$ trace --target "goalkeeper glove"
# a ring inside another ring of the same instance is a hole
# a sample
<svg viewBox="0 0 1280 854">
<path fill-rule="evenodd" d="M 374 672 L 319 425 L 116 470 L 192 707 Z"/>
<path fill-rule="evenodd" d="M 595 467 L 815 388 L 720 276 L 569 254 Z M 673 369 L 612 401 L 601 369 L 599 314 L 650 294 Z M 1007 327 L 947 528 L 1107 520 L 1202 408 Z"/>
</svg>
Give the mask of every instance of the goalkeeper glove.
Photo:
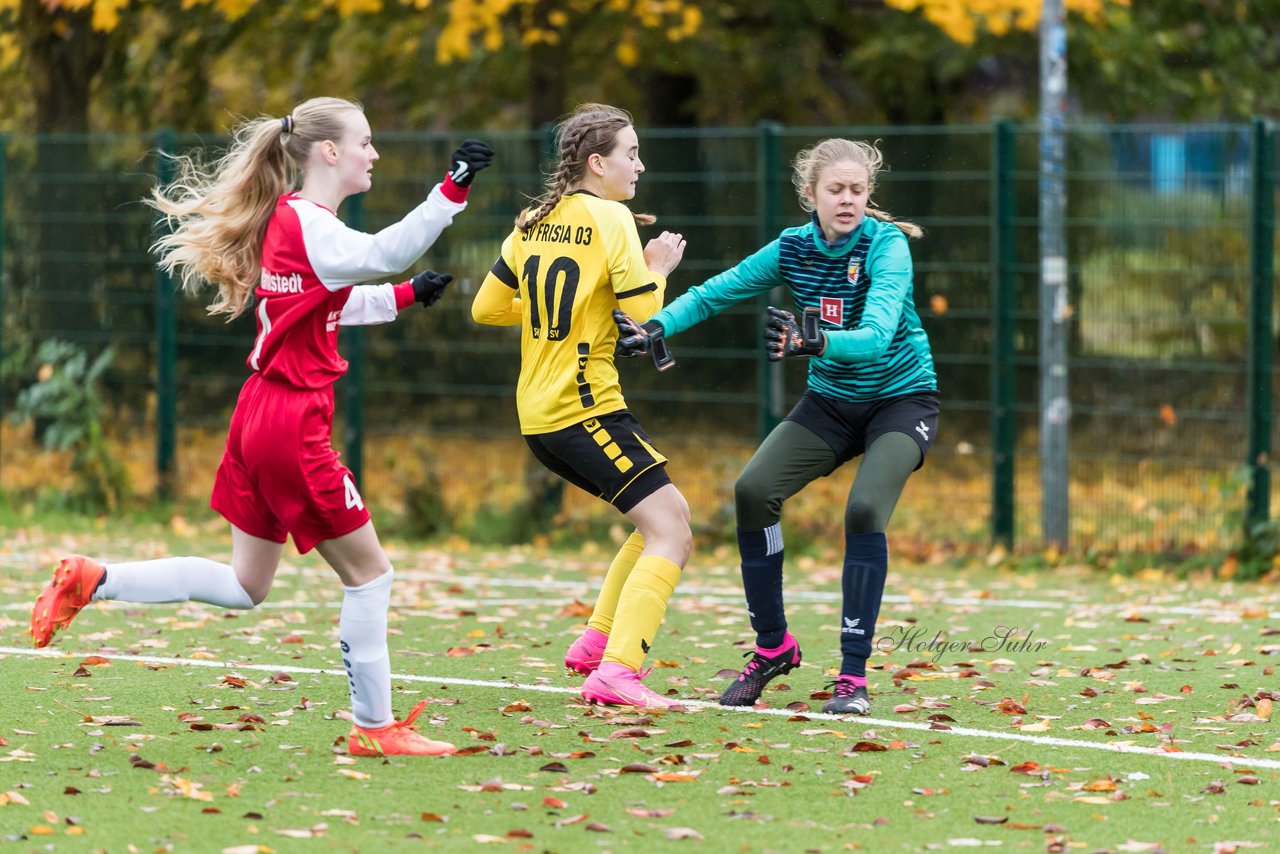
<svg viewBox="0 0 1280 854">
<path fill-rule="evenodd" d="M 615 356 L 626 358 L 633 357 L 652 352 L 655 365 L 659 371 L 665 371 L 676 363 L 665 342 L 665 330 L 659 322 L 652 320 L 639 324 L 620 309 L 614 309 L 613 314 L 614 320 L 618 327 L 619 337 L 615 349 Z"/>
<path fill-rule="evenodd" d="M 448 175 L 457 186 L 463 188 L 469 187 L 477 172 L 491 165 L 493 157 L 493 152 L 488 145 L 478 140 L 472 139 L 467 139 L 455 150 L 451 157 Z"/>
<path fill-rule="evenodd" d="M 447 286 L 454 278 L 452 274 L 426 270 L 414 276 L 411 280 L 415 301 L 429 307 L 433 305 L 442 297 Z"/>
<path fill-rule="evenodd" d="M 826 335 L 819 330 L 819 313 L 816 307 L 805 308 L 803 315 L 803 329 L 796 321 L 794 315 L 790 312 L 771 306 L 767 310 L 767 321 L 764 334 L 767 356 L 770 361 L 778 361 L 791 356 L 820 356 L 826 347 Z"/>
</svg>

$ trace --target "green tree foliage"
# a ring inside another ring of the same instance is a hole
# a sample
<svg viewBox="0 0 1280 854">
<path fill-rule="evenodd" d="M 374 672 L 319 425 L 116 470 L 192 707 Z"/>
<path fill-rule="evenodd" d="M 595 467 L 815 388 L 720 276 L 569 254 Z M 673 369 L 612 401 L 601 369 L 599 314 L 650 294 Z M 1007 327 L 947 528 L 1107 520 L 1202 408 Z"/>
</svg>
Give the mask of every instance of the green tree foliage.
<svg viewBox="0 0 1280 854">
<path fill-rule="evenodd" d="M 766 118 L 795 125 L 966 122 L 998 115 L 1033 116 L 1037 99 L 1039 0 L 790 0 L 784 3 L 729 3 L 719 0 L 327 0 L 317 3 L 298 0 L 0 0 L 0 129 L 72 130 L 223 129 L 239 116 L 278 112 L 317 92 L 359 97 L 379 129 L 540 126 L 580 100 L 599 99 L 625 104 L 647 125 L 749 125 Z M 1082 113 L 1100 118 L 1159 117 L 1214 120 L 1272 111 L 1280 100 L 1277 60 L 1280 0 L 1068 0 L 1071 86 Z"/>
<path fill-rule="evenodd" d="M 1280 107 L 1280 4 L 1275 0 L 1201 0 L 1192 4 L 1176 0 L 1133 0 L 1132 7 L 1108 10 L 1108 26 L 1072 32 L 1077 41 L 1069 48 L 1072 83 L 1082 104 L 1105 103 L 1107 117 L 1119 119 L 1238 120 L 1254 115 L 1274 115 Z"/>
</svg>

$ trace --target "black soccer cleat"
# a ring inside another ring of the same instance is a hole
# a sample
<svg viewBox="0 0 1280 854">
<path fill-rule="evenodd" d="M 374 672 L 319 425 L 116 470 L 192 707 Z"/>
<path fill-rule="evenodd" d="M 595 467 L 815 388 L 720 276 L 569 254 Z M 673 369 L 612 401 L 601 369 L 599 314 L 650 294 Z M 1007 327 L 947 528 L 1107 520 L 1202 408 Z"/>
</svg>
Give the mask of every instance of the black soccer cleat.
<svg viewBox="0 0 1280 854">
<path fill-rule="evenodd" d="M 751 660 L 722 693 L 718 703 L 723 706 L 752 706 L 757 702 L 768 683 L 775 678 L 791 671 L 801 664 L 802 657 L 800 648 L 793 635 L 788 632 L 781 652 L 772 657 L 762 654 L 758 648 L 743 654 L 751 656 Z"/>
<path fill-rule="evenodd" d="M 832 697 L 823 705 L 823 713 L 841 715 L 845 714 L 866 715 L 870 713 L 870 701 L 866 687 L 854 685 L 851 679 L 842 675 L 829 685 L 832 690 Z"/>
</svg>

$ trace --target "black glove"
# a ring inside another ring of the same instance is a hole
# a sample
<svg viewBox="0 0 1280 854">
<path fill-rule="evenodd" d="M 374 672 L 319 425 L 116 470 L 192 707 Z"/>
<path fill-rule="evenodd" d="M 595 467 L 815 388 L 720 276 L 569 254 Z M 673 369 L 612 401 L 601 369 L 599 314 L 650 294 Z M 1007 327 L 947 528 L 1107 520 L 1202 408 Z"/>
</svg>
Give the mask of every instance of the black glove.
<svg viewBox="0 0 1280 854">
<path fill-rule="evenodd" d="M 455 150 L 451 157 L 448 174 L 456 185 L 463 188 L 469 187 L 477 172 L 491 165 L 493 157 L 493 151 L 483 142 L 473 139 L 467 139 Z"/>
<path fill-rule="evenodd" d="M 415 301 L 420 303 L 427 307 L 434 305 L 443 295 L 446 287 L 454 278 L 452 274 L 435 272 L 430 270 L 426 270 L 411 278 Z"/>
<path fill-rule="evenodd" d="M 614 320 L 618 327 L 619 337 L 615 349 L 615 356 L 627 358 L 643 355 L 650 352 L 654 335 L 660 337 L 665 333 L 660 323 L 650 320 L 641 325 L 620 309 L 615 309 L 612 313 Z"/>
<path fill-rule="evenodd" d="M 767 309 L 767 321 L 764 334 L 767 356 L 770 361 L 779 361 L 786 357 L 795 356 L 820 356 L 826 346 L 826 336 L 818 329 L 819 309 L 812 307 L 806 308 L 803 317 L 803 329 L 797 323 L 793 313 L 770 306 Z"/>
<path fill-rule="evenodd" d="M 655 367 L 660 371 L 664 371 L 675 365 L 675 360 L 666 344 L 664 327 L 658 321 L 650 320 L 640 325 L 620 309 L 615 309 L 612 314 L 619 331 L 619 338 L 615 347 L 615 357 L 629 358 L 652 352 Z"/>
</svg>

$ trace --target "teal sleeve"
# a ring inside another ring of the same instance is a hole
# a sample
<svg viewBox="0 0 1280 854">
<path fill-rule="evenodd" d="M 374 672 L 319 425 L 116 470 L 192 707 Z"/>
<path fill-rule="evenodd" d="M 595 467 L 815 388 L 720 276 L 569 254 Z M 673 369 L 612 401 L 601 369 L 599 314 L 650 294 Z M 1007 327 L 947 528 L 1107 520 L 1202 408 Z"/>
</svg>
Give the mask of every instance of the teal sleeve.
<svg viewBox="0 0 1280 854">
<path fill-rule="evenodd" d="M 691 288 L 651 318 L 661 324 L 667 337 L 684 331 L 735 304 L 764 292 L 782 283 L 779 266 L 779 241 L 775 240 L 730 269 L 711 278 L 702 284 Z"/>
<path fill-rule="evenodd" d="M 868 253 L 865 270 L 872 283 L 867 294 L 861 319 L 856 329 L 827 332 L 827 344 L 821 358 L 844 363 L 862 363 L 873 362 L 883 357 L 892 341 L 900 321 L 904 306 L 912 294 L 913 264 L 905 235 L 894 226 L 882 231 L 885 236 L 877 240 Z"/>
</svg>

